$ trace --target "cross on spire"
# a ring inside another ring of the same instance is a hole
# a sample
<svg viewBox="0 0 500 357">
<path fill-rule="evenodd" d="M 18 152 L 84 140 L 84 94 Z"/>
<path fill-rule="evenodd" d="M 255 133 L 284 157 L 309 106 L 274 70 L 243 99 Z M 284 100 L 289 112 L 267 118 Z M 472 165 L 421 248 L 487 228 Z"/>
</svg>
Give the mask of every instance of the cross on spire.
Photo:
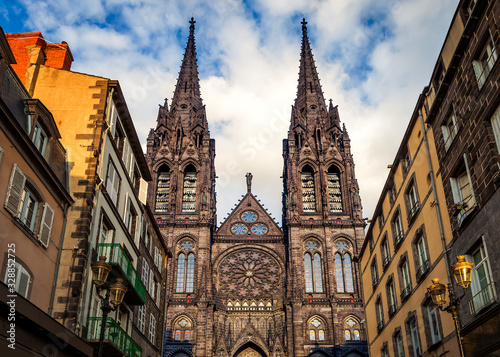
<svg viewBox="0 0 500 357">
<path fill-rule="evenodd" d="M 194 22 L 194 17 L 191 17 L 191 20 L 189 21 L 190 25 L 190 35 L 193 35 L 194 33 L 195 26 L 193 25 L 197 22 L 195 20 Z"/>
<path fill-rule="evenodd" d="M 305 19 L 304 17 L 301 23 L 302 25 L 302 30 L 303 32 L 307 32 L 307 26 L 306 28 L 307 22 L 306 23 Z"/>
</svg>

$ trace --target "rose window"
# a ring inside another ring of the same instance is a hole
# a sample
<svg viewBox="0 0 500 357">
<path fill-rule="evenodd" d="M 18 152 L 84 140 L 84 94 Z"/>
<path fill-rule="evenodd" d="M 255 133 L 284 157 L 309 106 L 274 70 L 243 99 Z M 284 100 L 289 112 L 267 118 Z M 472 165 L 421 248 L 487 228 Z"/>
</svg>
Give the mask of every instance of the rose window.
<svg viewBox="0 0 500 357">
<path fill-rule="evenodd" d="M 247 211 L 243 213 L 241 217 L 243 221 L 247 223 L 251 223 L 257 220 L 257 216 L 254 212 L 248 211 Z"/>
<path fill-rule="evenodd" d="M 236 224 L 234 225 L 233 225 L 231 230 L 233 234 L 239 235 L 243 235 L 243 234 L 247 233 L 248 229 L 245 225 L 241 224 Z"/>
<path fill-rule="evenodd" d="M 263 224 L 256 224 L 252 226 L 251 230 L 253 234 L 258 235 L 262 235 L 266 234 L 268 230 L 266 226 Z"/>
<path fill-rule="evenodd" d="M 247 298 L 256 298 L 264 296 L 268 296 L 278 292 L 280 279 L 280 268 L 275 259 L 268 254 L 260 251 L 247 250 L 232 253 L 222 261 L 219 270 L 219 291 L 223 291 L 232 295 L 236 295 Z"/>
</svg>

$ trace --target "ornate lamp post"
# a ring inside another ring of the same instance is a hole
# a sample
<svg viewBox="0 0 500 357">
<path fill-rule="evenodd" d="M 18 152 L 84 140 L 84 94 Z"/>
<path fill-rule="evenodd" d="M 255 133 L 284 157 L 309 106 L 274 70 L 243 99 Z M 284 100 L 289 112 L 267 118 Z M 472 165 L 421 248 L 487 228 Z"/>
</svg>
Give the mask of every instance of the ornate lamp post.
<svg viewBox="0 0 500 357">
<path fill-rule="evenodd" d="M 106 261 L 106 256 L 100 256 L 98 261 L 91 264 L 92 270 L 92 282 L 96 286 L 101 303 L 102 317 L 99 343 L 97 357 L 101 357 L 107 316 L 111 311 L 115 311 L 122 302 L 125 294 L 127 291 L 127 287 L 122 283 L 124 279 L 117 278 L 114 284 L 109 285 L 107 282 L 108 275 L 112 268 Z M 102 290 L 105 290 L 105 295 L 104 297 L 100 294 Z"/>
<path fill-rule="evenodd" d="M 457 285 L 463 288 L 463 294 L 456 297 L 453 291 L 451 281 L 447 286 L 439 282 L 439 278 L 432 279 L 433 284 L 427 289 L 431 297 L 433 302 L 441 311 L 445 311 L 451 314 L 453 318 L 458 342 L 459 346 L 460 356 L 464 357 L 463 347 L 458 322 L 460 303 L 466 292 L 471 282 L 471 273 L 473 264 L 465 261 L 465 257 L 462 255 L 457 257 L 457 262 L 451 269 L 454 275 Z M 448 289 L 450 301 L 446 307 L 444 306 L 446 303 L 446 291 Z"/>
</svg>

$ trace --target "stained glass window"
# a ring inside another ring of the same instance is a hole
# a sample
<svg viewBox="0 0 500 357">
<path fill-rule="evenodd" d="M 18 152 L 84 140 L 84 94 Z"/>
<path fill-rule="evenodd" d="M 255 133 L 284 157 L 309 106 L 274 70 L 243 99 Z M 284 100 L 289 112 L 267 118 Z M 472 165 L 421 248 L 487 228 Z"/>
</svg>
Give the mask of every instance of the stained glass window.
<svg viewBox="0 0 500 357">
<path fill-rule="evenodd" d="M 348 253 L 344 255 L 344 271 L 345 275 L 346 291 L 349 292 L 354 292 L 353 276 L 351 258 L 350 253 L 349 255 Z"/>
<path fill-rule="evenodd" d="M 347 341 L 351 340 L 351 334 L 350 330 L 345 330 L 345 340 Z"/>
<path fill-rule="evenodd" d="M 241 217 L 243 221 L 247 223 L 251 223 L 257 220 L 257 216 L 254 212 L 248 211 L 247 211 L 243 213 Z"/>
<path fill-rule="evenodd" d="M 184 292 L 185 269 L 185 256 L 182 252 L 178 257 L 177 272 L 177 277 L 176 292 Z"/>
<path fill-rule="evenodd" d="M 255 224 L 251 229 L 252 233 L 256 235 L 262 235 L 266 233 L 267 233 L 267 227 L 263 224 Z"/>
<path fill-rule="evenodd" d="M 359 330 L 355 329 L 353 333 L 354 337 L 354 340 L 360 340 L 360 334 Z"/>
<path fill-rule="evenodd" d="M 242 235 L 246 233 L 247 233 L 248 229 L 245 225 L 241 224 L 236 224 L 232 226 L 231 231 L 234 234 L 238 235 Z"/>
<path fill-rule="evenodd" d="M 175 340 L 181 340 L 181 332 L 180 330 L 176 330 L 175 333 Z"/>
<path fill-rule="evenodd" d="M 194 278 L 194 272 L 195 258 L 193 253 L 188 254 L 187 269 L 187 273 L 186 288 L 186 292 L 193 292 Z"/>
<path fill-rule="evenodd" d="M 319 330 L 318 333 L 318 338 L 320 341 L 324 341 L 325 339 L 325 337 L 324 330 Z"/>
<path fill-rule="evenodd" d="M 187 329 L 184 333 L 184 340 L 190 340 L 190 331 L 188 330 Z"/>
<path fill-rule="evenodd" d="M 314 290 L 319 293 L 323 292 L 322 279 L 322 273 L 321 258 L 319 254 L 320 253 L 315 253 L 314 256 L 314 284 L 315 282 Z"/>
<path fill-rule="evenodd" d="M 316 339 L 315 332 L 314 330 L 310 330 L 309 333 L 309 337 L 311 341 L 317 340 Z"/>
<path fill-rule="evenodd" d="M 336 274 L 337 288 L 337 292 L 342 293 L 344 292 L 344 283 L 343 276 L 342 261 L 340 253 L 336 253 L 335 256 L 335 268 Z"/>
<path fill-rule="evenodd" d="M 305 270 L 305 274 L 306 292 L 314 292 L 313 287 L 313 286 L 312 263 L 310 254 L 305 254 L 304 258 Z"/>
</svg>

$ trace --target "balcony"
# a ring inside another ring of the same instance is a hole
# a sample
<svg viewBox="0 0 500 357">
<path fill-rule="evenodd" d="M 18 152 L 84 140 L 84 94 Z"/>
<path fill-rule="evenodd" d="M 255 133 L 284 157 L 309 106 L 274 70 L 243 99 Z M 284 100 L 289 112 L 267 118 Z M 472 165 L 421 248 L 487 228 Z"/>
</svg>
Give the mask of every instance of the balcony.
<svg viewBox="0 0 500 357">
<path fill-rule="evenodd" d="M 389 306 L 389 308 L 388 313 L 390 317 L 392 317 L 396 311 L 397 309 L 397 305 L 395 304 L 393 304 Z"/>
<path fill-rule="evenodd" d="M 391 260 L 391 259 L 390 255 L 387 255 L 383 257 L 382 263 L 384 270 L 388 266 Z"/>
<path fill-rule="evenodd" d="M 429 270 L 429 262 L 427 259 L 426 261 L 422 263 L 423 264 L 419 266 L 416 272 L 416 277 L 419 282 L 426 274 Z"/>
<path fill-rule="evenodd" d="M 104 335 L 103 352 L 103 356 L 114 357 L 123 356 L 123 354 L 129 357 L 142 357 L 142 349 L 111 317 L 107 317 L 106 322 L 106 327 Z M 90 317 L 88 327 L 86 339 L 93 344 L 97 345 L 99 341 L 102 321 L 102 317 Z"/>
<path fill-rule="evenodd" d="M 410 284 L 404 288 L 401 293 L 400 298 L 401 296 L 401 301 L 403 301 L 409 296 L 412 291 L 412 288 Z"/>
<path fill-rule="evenodd" d="M 378 322 L 377 325 L 377 331 L 378 333 L 383 329 L 385 325 L 383 320 L 382 320 Z"/>
<path fill-rule="evenodd" d="M 107 262 L 111 265 L 113 269 L 111 273 L 115 278 L 122 278 L 127 283 L 128 290 L 123 301 L 130 305 L 144 305 L 146 294 L 146 288 L 143 283 L 128 256 L 120 243 L 102 243 L 98 245 L 98 256 L 105 256 Z"/>
<path fill-rule="evenodd" d="M 493 281 L 484 288 L 478 292 L 468 301 L 471 314 L 475 314 L 485 307 L 491 304 L 495 301 L 495 294 Z"/>
</svg>

